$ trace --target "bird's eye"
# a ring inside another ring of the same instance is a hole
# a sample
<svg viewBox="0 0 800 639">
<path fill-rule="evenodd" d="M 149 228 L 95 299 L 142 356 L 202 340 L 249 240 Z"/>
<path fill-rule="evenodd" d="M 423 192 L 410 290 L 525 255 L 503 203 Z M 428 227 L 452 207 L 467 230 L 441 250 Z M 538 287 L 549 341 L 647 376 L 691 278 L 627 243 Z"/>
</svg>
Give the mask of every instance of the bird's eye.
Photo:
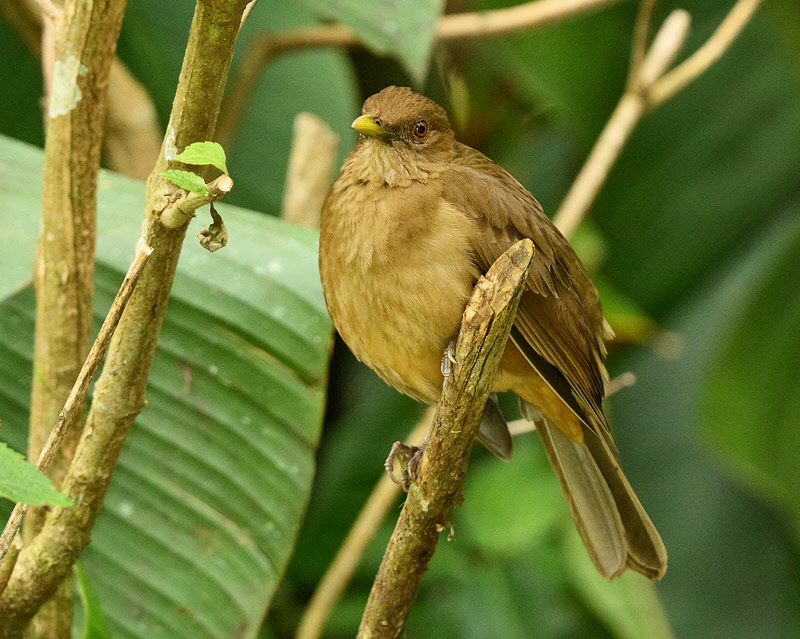
<svg viewBox="0 0 800 639">
<path fill-rule="evenodd" d="M 427 135 L 429 127 L 427 121 L 421 119 L 415 126 L 413 132 L 416 138 L 423 138 Z"/>
</svg>

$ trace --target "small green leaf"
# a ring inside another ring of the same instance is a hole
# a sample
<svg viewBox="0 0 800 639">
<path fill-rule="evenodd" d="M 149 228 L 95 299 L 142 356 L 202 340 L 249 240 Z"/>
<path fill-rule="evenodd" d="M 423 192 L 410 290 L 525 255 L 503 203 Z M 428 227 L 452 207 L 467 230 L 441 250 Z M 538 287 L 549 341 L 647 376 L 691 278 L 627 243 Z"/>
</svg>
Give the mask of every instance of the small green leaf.
<svg viewBox="0 0 800 639">
<path fill-rule="evenodd" d="M 23 458 L 21 454 L 8 447 L 4 442 L 0 442 L 0 496 L 16 502 L 25 503 L 31 505 L 41 505 L 45 504 L 61 506 L 72 506 L 72 500 L 64 495 L 56 491 L 51 482 L 46 476 L 38 471 L 35 466 Z"/>
<path fill-rule="evenodd" d="M 83 614 L 83 628 L 82 639 L 112 639 L 112 635 L 106 619 L 102 611 L 99 599 L 95 590 L 92 586 L 82 562 L 78 562 L 74 568 Z"/>
<path fill-rule="evenodd" d="M 188 171 L 178 170 L 166 170 L 161 173 L 161 177 L 168 180 L 177 186 L 193 193 L 201 195 L 209 195 L 208 189 L 202 178 L 196 174 Z"/>
<path fill-rule="evenodd" d="M 226 156 L 223 147 L 215 142 L 207 141 L 193 143 L 184 149 L 184 151 L 177 155 L 175 159 L 188 164 L 200 166 L 210 165 L 214 166 L 224 173 L 228 174 L 226 163 Z"/>
</svg>

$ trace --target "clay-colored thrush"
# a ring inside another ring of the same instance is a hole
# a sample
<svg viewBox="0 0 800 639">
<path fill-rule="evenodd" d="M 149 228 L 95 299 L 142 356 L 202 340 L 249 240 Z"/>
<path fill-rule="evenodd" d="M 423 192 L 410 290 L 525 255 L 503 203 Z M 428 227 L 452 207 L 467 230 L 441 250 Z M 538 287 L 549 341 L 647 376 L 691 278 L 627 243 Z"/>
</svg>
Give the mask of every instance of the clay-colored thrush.
<svg viewBox="0 0 800 639">
<path fill-rule="evenodd" d="M 653 580 L 663 577 L 668 557 L 659 535 L 620 468 L 603 410 L 605 338 L 611 337 L 596 290 L 570 245 L 544 214 L 538 202 L 512 176 L 476 150 L 456 141 L 444 109 L 408 88 L 388 87 L 365 101 L 362 115 L 352 123 L 361 136 L 328 193 L 321 212 L 320 271 L 327 305 L 336 328 L 353 353 L 396 389 L 427 403 L 437 402 L 442 389 L 442 355 L 459 330 L 461 317 L 477 279 L 511 244 L 527 236 L 535 243 L 535 257 L 493 391 L 513 390 L 520 397 L 523 414 L 534 421 L 567 499 L 575 523 L 594 565 L 609 580 L 630 568 Z M 510 458 L 512 446 L 505 422 L 485 417 L 478 438 L 499 457 Z"/>
</svg>

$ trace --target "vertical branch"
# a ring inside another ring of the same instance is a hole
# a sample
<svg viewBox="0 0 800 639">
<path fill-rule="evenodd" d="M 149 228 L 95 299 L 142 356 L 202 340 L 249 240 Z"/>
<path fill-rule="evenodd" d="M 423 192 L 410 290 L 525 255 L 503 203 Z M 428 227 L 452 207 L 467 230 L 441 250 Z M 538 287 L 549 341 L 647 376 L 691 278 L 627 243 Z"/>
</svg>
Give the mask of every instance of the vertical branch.
<svg viewBox="0 0 800 639">
<path fill-rule="evenodd" d="M 90 0 L 70 0 L 56 20 L 53 75 L 45 117 L 46 137 L 40 235 L 34 265 L 34 281 L 36 293 L 36 314 L 33 377 L 28 458 L 36 459 L 69 393 L 88 351 L 91 335 L 95 232 L 96 190 L 109 73 L 124 12 L 125 0 L 95 3 Z M 68 590 L 37 619 L 37 635 L 59 637 L 69 633 L 72 615 L 71 597 Z M 61 483 L 80 435 L 80 422 L 65 441 L 48 473 L 57 486 Z M 32 539 L 40 530 L 47 508 L 31 508 L 26 524 L 26 540 Z"/>
<path fill-rule="evenodd" d="M 159 176 L 169 166 L 177 150 L 192 142 L 212 138 L 234 46 L 246 0 L 198 0 L 167 134 L 154 170 L 148 181 L 142 237 L 153 251 L 110 345 L 103 373 L 97 383 L 87 424 L 62 488 L 75 502 L 73 507 L 53 509 L 37 537 L 21 552 L 0 603 L 0 638 L 18 637 L 42 602 L 52 594 L 90 540 L 91 530 L 111 479 L 120 451 L 135 417 L 143 407 L 146 382 L 164 315 L 186 227 L 166 228 L 160 222 L 161 213 L 182 196 L 182 191 Z"/>
<path fill-rule="evenodd" d="M 91 301 L 94 258 L 96 190 L 108 77 L 124 8 L 124 0 L 109 4 L 101 11 L 90 1 L 78 0 L 67 5 L 57 30 L 56 55 L 56 80 L 47 116 L 41 230 L 34 267 L 34 280 L 37 296 L 37 313 L 34 354 L 34 375 L 31 406 L 31 430 L 28 456 L 35 460 L 71 389 L 89 348 L 91 324 Z M 56 483 L 65 470 L 63 463 L 55 462 Z M 67 449 L 64 454 L 68 461 L 72 453 Z"/>
</svg>

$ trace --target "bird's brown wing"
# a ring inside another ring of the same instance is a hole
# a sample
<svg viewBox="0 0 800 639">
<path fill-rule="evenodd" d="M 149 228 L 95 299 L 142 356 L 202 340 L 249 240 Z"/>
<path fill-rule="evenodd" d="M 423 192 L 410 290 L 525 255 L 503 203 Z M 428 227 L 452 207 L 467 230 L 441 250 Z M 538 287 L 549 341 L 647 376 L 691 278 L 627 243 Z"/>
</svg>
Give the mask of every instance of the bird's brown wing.
<svg viewBox="0 0 800 639">
<path fill-rule="evenodd" d="M 480 153 L 459 143 L 457 157 L 443 178 L 444 197 L 476 222 L 479 231 L 473 252 L 479 268 L 485 272 L 498 257 L 515 242 L 526 237 L 534 242 L 537 251 L 519 308 L 512 337 L 519 348 L 568 405 L 580 407 L 579 415 L 588 426 L 604 439 L 611 441 L 601 407 L 604 390 L 605 323 L 596 290 L 577 257 L 565 239 L 544 214 L 538 202 L 507 172 Z"/>
</svg>

